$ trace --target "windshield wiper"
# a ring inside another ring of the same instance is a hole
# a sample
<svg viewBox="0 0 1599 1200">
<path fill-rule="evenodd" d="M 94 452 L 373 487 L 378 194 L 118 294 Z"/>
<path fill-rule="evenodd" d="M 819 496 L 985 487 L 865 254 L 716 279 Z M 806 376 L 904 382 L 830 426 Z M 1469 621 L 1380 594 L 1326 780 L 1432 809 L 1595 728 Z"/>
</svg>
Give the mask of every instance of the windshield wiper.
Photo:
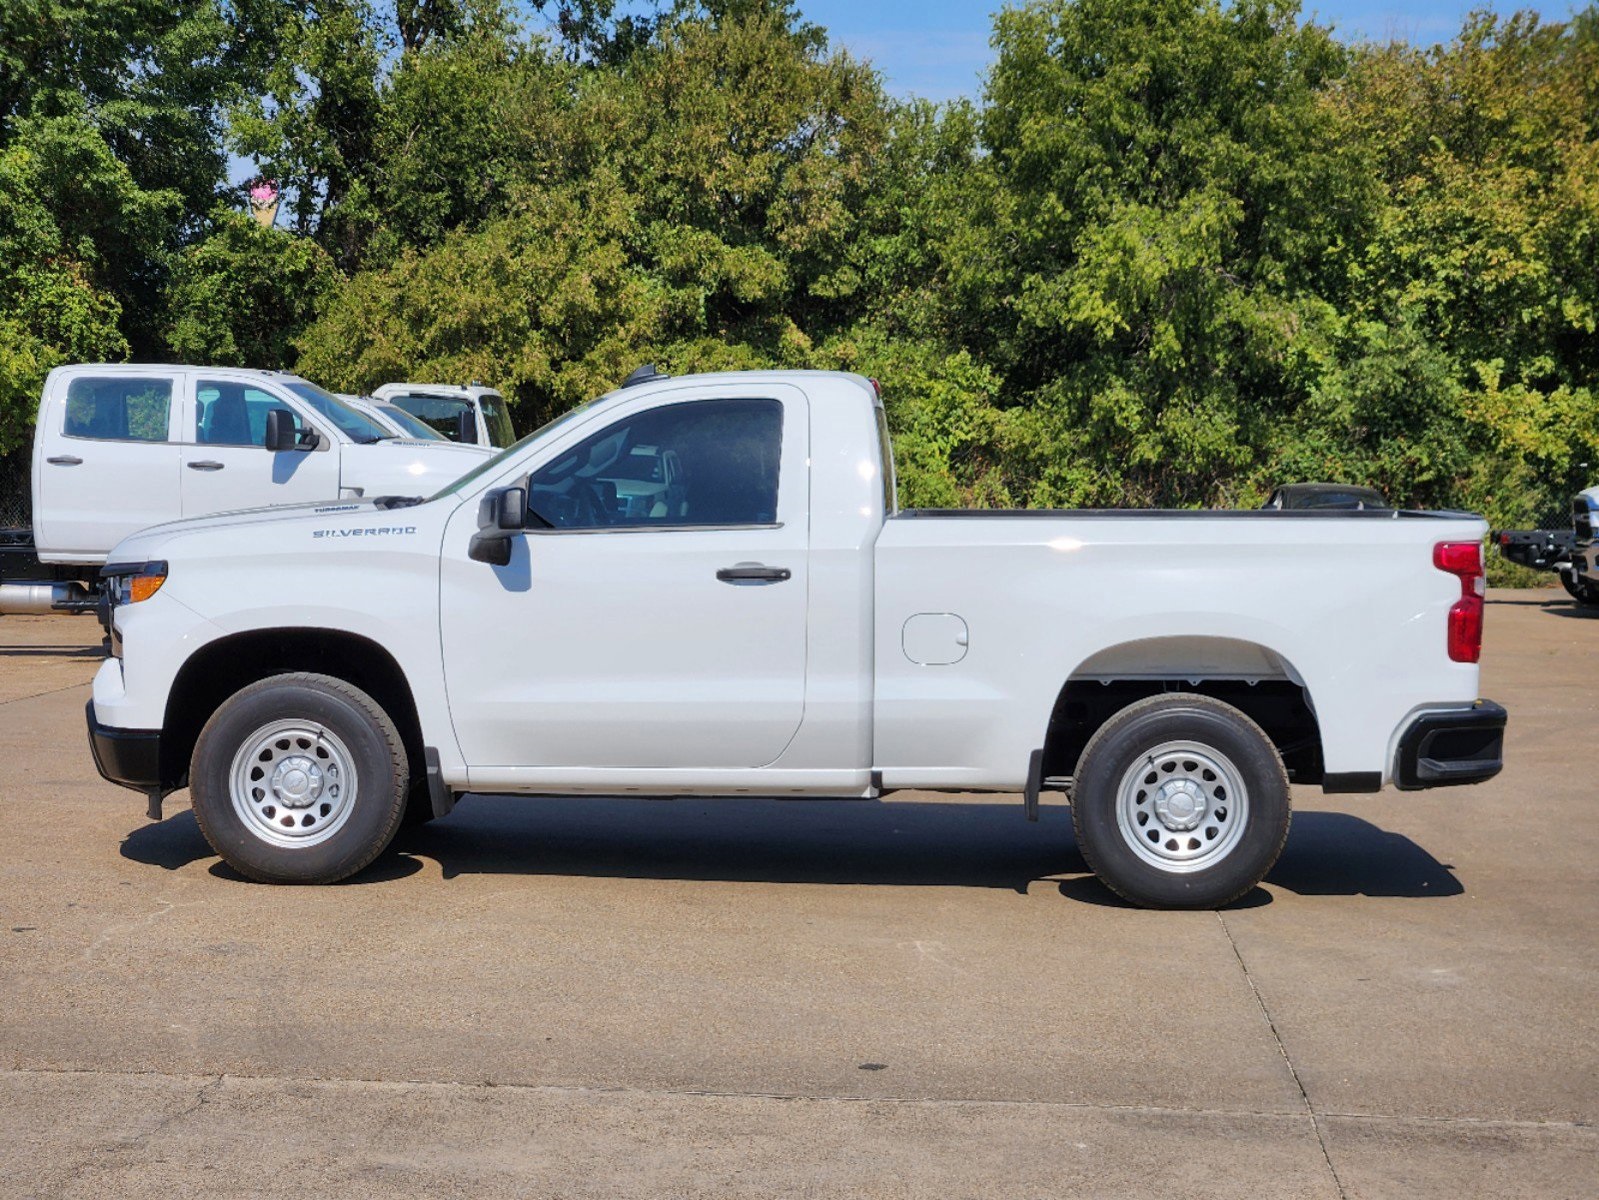
<svg viewBox="0 0 1599 1200">
<path fill-rule="evenodd" d="M 418 505 L 424 502 L 424 498 L 416 496 L 394 496 L 375 497 L 372 502 L 375 507 L 384 510 L 390 510 Z"/>
</svg>

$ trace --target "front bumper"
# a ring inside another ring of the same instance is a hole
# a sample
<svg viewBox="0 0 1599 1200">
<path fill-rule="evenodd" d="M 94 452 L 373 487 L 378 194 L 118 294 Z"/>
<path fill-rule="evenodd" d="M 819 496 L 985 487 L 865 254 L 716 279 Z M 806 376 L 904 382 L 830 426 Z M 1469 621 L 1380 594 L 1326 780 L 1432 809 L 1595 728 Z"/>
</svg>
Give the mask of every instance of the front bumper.
<svg viewBox="0 0 1599 1200">
<path fill-rule="evenodd" d="M 148 793 L 162 788 L 160 765 L 160 731 L 112 728 L 98 723 L 92 699 L 85 708 L 90 748 L 99 774 L 109 782 Z"/>
<path fill-rule="evenodd" d="M 1393 783 L 1401 790 L 1416 790 L 1433 787 L 1479 783 L 1496 776 L 1503 768 L 1503 736 L 1508 714 L 1503 707 L 1489 700 L 1478 700 L 1471 708 L 1425 712 L 1416 716 L 1399 739 Z"/>
</svg>

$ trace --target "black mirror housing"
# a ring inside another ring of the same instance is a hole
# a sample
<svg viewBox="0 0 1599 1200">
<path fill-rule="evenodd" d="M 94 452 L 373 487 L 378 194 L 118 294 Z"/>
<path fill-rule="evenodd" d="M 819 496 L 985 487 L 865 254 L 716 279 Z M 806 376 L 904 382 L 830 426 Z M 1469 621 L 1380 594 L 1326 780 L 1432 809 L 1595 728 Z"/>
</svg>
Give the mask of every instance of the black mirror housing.
<svg viewBox="0 0 1599 1200">
<path fill-rule="evenodd" d="M 498 493 L 495 508 L 496 526 L 503 531 L 520 531 L 526 528 L 526 509 L 527 491 L 522 488 L 508 488 Z"/>
<path fill-rule="evenodd" d="M 280 452 L 314 448 L 316 441 L 313 433 L 309 439 L 302 439 L 302 432 L 296 428 L 294 415 L 290 410 L 278 408 L 267 412 L 264 444 L 269 451 Z"/>
<path fill-rule="evenodd" d="M 478 531 L 469 542 L 468 555 L 473 560 L 500 566 L 508 565 L 511 558 L 513 537 L 524 530 L 527 518 L 527 489 L 520 487 L 511 487 L 488 492 L 480 503 L 478 515 Z"/>
<path fill-rule="evenodd" d="M 457 440 L 465 444 L 478 444 L 478 435 L 475 411 L 469 407 L 458 414 L 457 421 Z"/>
<path fill-rule="evenodd" d="M 512 556 L 512 542 L 509 536 L 499 533 L 487 533 L 481 532 L 474 535 L 469 542 L 468 557 L 473 560 L 497 566 L 508 566 Z"/>
</svg>

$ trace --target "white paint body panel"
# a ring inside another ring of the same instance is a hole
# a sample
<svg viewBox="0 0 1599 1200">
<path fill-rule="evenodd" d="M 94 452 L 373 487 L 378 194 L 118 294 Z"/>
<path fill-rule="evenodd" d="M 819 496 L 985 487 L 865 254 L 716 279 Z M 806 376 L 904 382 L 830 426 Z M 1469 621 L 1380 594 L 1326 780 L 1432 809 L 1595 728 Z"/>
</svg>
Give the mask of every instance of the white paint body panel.
<svg viewBox="0 0 1599 1200">
<path fill-rule="evenodd" d="M 98 720 L 113 728 L 160 729 L 173 677 L 194 649 L 234 633 L 266 629 L 338 630 L 374 641 L 395 657 L 411 686 L 426 744 L 438 749 L 444 780 L 458 790 L 869 795 L 881 787 L 1019 789 L 1063 685 L 1075 677 L 1286 678 L 1305 686 L 1320 723 L 1327 771 L 1391 773 L 1394 738 L 1415 710 L 1469 706 L 1477 697 L 1478 667 L 1447 660 L 1445 619 L 1460 582 L 1430 565 L 1435 542 L 1481 539 L 1486 527 L 1476 518 L 1182 514 L 904 515 L 887 513 L 872 390 L 858 376 L 774 371 L 663 380 L 609 395 L 492 460 L 443 497 L 391 512 L 362 503 L 219 516 L 143 532 L 116 549 L 119 560 L 166 559 L 171 576 L 155 598 L 116 612 L 126 657 L 103 667 L 94 692 Z M 511 565 L 499 569 L 466 556 L 482 501 L 621 417 L 653 406 L 717 397 L 781 399 L 785 412 L 777 523 L 729 529 L 536 531 L 515 535 Z M 793 578 L 766 588 L 717 582 L 715 569 L 751 560 L 789 568 Z"/>
<path fill-rule="evenodd" d="M 752 769 L 778 760 L 799 728 L 805 712 L 808 477 L 808 419 L 804 393 L 790 386 L 689 388 L 678 399 L 776 399 L 784 405 L 783 452 L 776 527 L 718 528 L 534 530 L 514 540 L 511 564 L 496 568 L 467 558 L 468 543 L 477 531 L 476 504 L 459 507 L 445 528 L 440 589 L 445 613 L 473 613 L 472 620 L 445 620 L 442 631 L 452 714 L 477 787 L 556 784 L 570 769 Z M 787 569 L 793 576 L 782 583 L 739 587 L 717 580 L 717 569 L 752 562 Z M 589 422 L 563 430 L 515 468 L 514 477 L 524 477 L 590 434 Z M 612 420 L 672 402 L 671 392 L 626 401 L 608 410 Z M 506 653 L 510 629 L 532 634 L 526 656 Z"/>
<path fill-rule="evenodd" d="M 1385 771 L 1389 739 L 1407 716 L 1420 707 L 1477 700 L 1478 667 L 1449 661 L 1445 652 L 1447 611 L 1460 594 L 1459 581 L 1430 565 L 1436 541 L 1480 539 L 1487 527 L 1475 520 L 1158 516 L 1064 514 L 1007 518 L 908 517 L 889 520 L 877 542 L 877 760 L 886 786 L 1023 786 L 1029 752 L 1042 746 L 1055 697 L 1072 676 L 1097 674 L 1094 657 L 1117 648 L 1115 676 L 1214 675 L 1192 649 L 1193 639 L 1223 639 L 1265 649 L 1254 672 L 1231 655 L 1220 656 L 1225 676 L 1287 677 L 1305 685 L 1320 723 L 1327 772 Z M 969 627 L 968 654 L 952 666 L 917 666 L 899 648 L 901 630 L 909 614 L 933 610 L 959 613 Z M 1162 639 L 1186 639 L 1181 662 L 1161 653 Z"/>
</svg>

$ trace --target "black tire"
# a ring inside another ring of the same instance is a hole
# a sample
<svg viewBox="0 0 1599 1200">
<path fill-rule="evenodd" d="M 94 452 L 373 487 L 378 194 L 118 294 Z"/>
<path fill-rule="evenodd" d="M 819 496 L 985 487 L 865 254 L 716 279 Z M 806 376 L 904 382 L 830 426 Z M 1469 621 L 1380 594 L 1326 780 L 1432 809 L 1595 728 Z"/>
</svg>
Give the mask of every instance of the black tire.
<svg viewBox="0 0 1599 1200">
<path fill-rule="evenodd" d="M 1563 571 L 1559 573 L 1562 585 L 1571 597 L 1580 605 L 1588 607 L 1599 607 L 1599 588 L 1586 579 L 1577 579 Z"/>
<path fill-rule="evenodd" d="M 1238 709 L 1203 695 L 1172 693 L 1148 698 L 1119 711 L 1096 732 L 1079 759 L 1072 795 L 1072 812 L 1079 848 L 1091 870 L 1114 892 L 1137 905 L 1153 908 L 1215 909 L 1237 900 L 1257 885 L 1276 861 L 1287 838 L 1290 821 L 1289 783 L 1279 754 L 1259 726 Z M 1216 781 L 1235 773 L 1243 794 L 1230 796 Z M 1196 747 L 1200 753 L 1173 751 L 1155 755 L 1160 746 Z M 1125 784 L 1127 820 L 1118 821 Z M 1148 763 L 1149 774 L 1133 776 L 1142 759 Z M 1135 849 L 1134 838 L 1147 838 L 1154 846 Z M 1179 830 L 1160 823 L 1195 821 Z M 1177 856 L 1192 855 L 1185 866 Z"/>
<path fill-rule="evenodd" d="M 333 883 L 366 867 L 391 843 L 405 811 L 410 770 L 400 734 L 386 713 L 370 696 L 341 680 L 319 674 L 299 673 L 272 676 L 242 689 L 221 705 L 200 733 L 190 765 L 192 807 L 203 835 L 225 862 L 245 876 L 267 883 Z M 235 770 L 260 774 L 255 757 L 244 757 L 252 743 L 264 746 L 261 761 L 291 772 L 293 786 L 310 789 L 303 781 L 313 774 L 328 791 L 291 796 L 278 811 L 270 806 L 271 797 L 254 787 L 236 806 L 232 790 Z M 277 740 L 259 740 L 275 723 L 303 723 L 309 737 L 286 732 Z M 339 791 L 339 763 L 354 784 Z M 302 762 L 318 767 L 313 771 L 299 769 Z M 273 765 L 266 757 L 273 753 L 281 756 Z M 315 823 L 330 813 L 321 829 Z M 289 827 L 280 835 L 276 823 Z"/>
</svg>

